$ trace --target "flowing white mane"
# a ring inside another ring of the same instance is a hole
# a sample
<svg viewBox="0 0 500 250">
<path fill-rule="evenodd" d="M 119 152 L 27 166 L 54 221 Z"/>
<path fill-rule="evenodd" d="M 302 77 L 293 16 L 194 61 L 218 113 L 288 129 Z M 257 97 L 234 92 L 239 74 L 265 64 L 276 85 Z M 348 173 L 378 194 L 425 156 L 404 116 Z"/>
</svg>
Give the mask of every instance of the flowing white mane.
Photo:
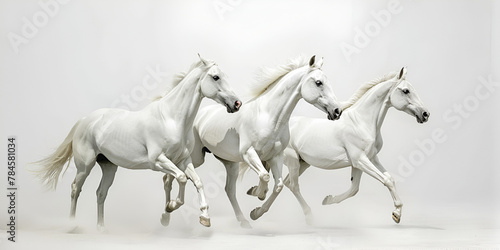
<svg viewBox="0 0 500 250">
<path fill-rule="evenodd" d="M 301 56 L 294 59 L 289 60 L 288 64 L 279 66 L 274 68 L 261 68 L 256 80 L 250 87 L 249 95 L 254 98 L 259 96 L 265 92 L 270 88 L 282 77 L 288 73 L 294 70 L 304 66 L 308 65 L 308 60 L 305 56 Z"/>
<path fill-rule="evenodd" d="M 183 80 L 189 73 L 190 72 L 196 68 L 202 67 L 204 66 L 203 62 L 200 60 L 198 61 L 193 63 L 187 71 L 185 71 L 175 74 L 173 77 L 171 84 L 168 85 L 161 96 L 157 96 L 152 100 L 154 101 L 158 100 L 165 96 Z M 208 61 L 210 66 L 214 64 L 216 63 L 212 61 Z"/>
<path fill-rule="evenodd" d="M 372 88 L 383 82 L 384 82 L 393 78 L 397 75 L 397 72 L 391 72 L 384 75 L 364 84 L 359 88 L 356 92 L 348 101 L 343 103 L 343 105 L 342 109 L 344 110 L 351 107 L 353 105 L 367 92 Z"/>
</svg>

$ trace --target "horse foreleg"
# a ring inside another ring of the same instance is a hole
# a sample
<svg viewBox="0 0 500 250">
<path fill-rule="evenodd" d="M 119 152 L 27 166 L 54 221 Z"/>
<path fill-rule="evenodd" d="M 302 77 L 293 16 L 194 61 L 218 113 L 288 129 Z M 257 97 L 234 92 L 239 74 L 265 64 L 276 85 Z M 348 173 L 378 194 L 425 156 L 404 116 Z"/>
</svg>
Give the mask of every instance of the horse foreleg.
<svg viewBox="0 0 500 250">
<path fill-rule="evenodd" d="M 323 201 L 322 204 L 324 205 L 328 205 L 341 202 L 348 198 L 352 197 L 352 196 L 356 195 L 359 190 L 360 181 L 362 174 L 362 170 L 352 167 L 351 170 L 351 185 L 349 189 L 345 192 L 339 195 L 334 196 L 330 195 L 326 196 Z"/>
<path fill-rule="evenodd" d="M 364 172 L 368 174 L 376 179 L 386 186 L 390 191 L 393 198 L 396 209 L 393 211 L 392 216 L 393 220 L 397 223 L 399 223 L 401 218 L 402 206 L 403 205 L 396 192 L 394 180 L 387 172 L 383 173 L 378 168 L 383 166 L 377 167 L 374 162 L 368 158 L 365 154 L 361 153 L 356 157 L 351 156 L 353 167 L 360 169 Z M 379 164 L 378 160 L 373 160 Z"/>
<path fill-rule="evenodd" d="M 271 165 L 271 169 L 275 183 L 272 194 L 268 198 L 261 207 L 256 208 L 250 213 L 250 217 L 255 220 L 262 216 L 263 214 L 267 212 L 278 196 L 281 191 L 283 187 L 282 173 L 283 161 L 283 154 L 279 154 L 281 155 L 276 156 L 267 162 Z"/>
<path fill-rule="evenodd" d="M 181 206 L 184 202 L 184 193 L 185 185 L 187 181 L 187 175 L 182 171 L 172 162 L 164 155 L 160 154 L 155 162 L 155 166 L 156 170 L 161 171 L 167 174 L 174 176 L 177 181 L 179 185 L 179 194 L 178 198 L 174 201 L 168 201 L 167 199 L 167 204 L 165 210 L 168 214 Z M 171 189 L 171 186 L 168 188 Z"/>
<path fill-rule="evenodd" d="M 166 199 L 165 198 L 166 203 L 165 204 L 165 208 L 167 208 L 169 203 L 171 199 L 171 195 L 172 185 L 174 178 L 175 177 L 169 174 L 165 174 L 163 178 L 165 195 Z M 167 209 L 164 210 L 166 211 L 162 214 L 161 223 L 164 226 L 168 226 L 170 221 L 170 212 L 167 212 Z"/>
<path fill-rule="evenodd" d="M 97 226 L 99 231 L 105 231 L 104 220 L 104 203 L 108 193 L 108 191 L 113 182 L 117 169 L 117 165 L 114 164 L 104 157 L 105 156 L 99 155 L 97 161 L 101 168 L 102 172 L 102 176 L 101 181 L 96 193 L 97 197 L 98 215 L 98 219 Z"/>
<path fill-rule="evenodd" d="M 186 163 L 187 165 L 185 172 L 187 176 L 193 183 L 197 190 L 199 196 L 200 208 L 202 212 L 200 216 L 200 222 L 203 226 L 210 227 L 211 223 L 210 222 L 210 218 L 208 212 L 208 205 L 204 192 L 203 184 L 200 178 L 195 171 L 194 167 L 190 159 L 188 159 Z M 182 195 L 181 199 L 183 200 L 184 198 Z M 182 188 L 183 190 L 184 192 L 184 188 Z M 184 195 L 184 193 L 181 194 Z"/>
<path fill-rule="evenodd" d="M 259 185 L 255 187 L 250 188 L 247 192 L 248 195 L 257 196 L 260 200 L 264 200 L 266 195 L 268 183 L 270 178 L 269 174 L 263 165 L 258 155 L 253 147 L 250 147 L 247 151 L 243 153 L 243 158 L 245 162 L 249 165 L 252 170 L 256 172 L 259 176 Z"/>
<path fill-rule="evenodd" d="M 393 199 L 394 205 L 396 209 L 394 210 L 392 214 L 393 220 L 397 223 L 399 223 L 401 218 L 403 204 L 396 190 L 395 182 L 394 181 L 392 177 L 382 165 L 379 160 L 377 156 L 376 156 L 372 158 L 372 162 L 377 168 L 380 171 L 384 174 L 386 182 L 384 184 L 389 190 Z"/>
</svg>

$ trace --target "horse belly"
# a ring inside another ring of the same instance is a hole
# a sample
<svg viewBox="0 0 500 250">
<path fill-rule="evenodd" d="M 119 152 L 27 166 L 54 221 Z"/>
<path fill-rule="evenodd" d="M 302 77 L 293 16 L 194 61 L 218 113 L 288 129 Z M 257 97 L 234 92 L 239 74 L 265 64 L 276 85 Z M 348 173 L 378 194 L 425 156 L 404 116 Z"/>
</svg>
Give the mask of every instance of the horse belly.
<svg viewBox="0 0 500 250">
<path fill-rule="evenodd" d="M 204 126 L 199 126 L 198 131 L 202 144 L 212 153 L 218 157 L 230 161 L 237 162 L 242 161 L 239 149 L 240 149 L 240 135 L 236 128 L 229 126 L 230 125 L 224 126 L 228 123 L 234 124 L 225 119 L 227 123 L 221 124 L 214 122 L 216 120 L 208 120 L 202 125 Z M 221 117 L 223 121 L 224 116 Z M 217 126 L 213 125 L 217 124 Z"/>
<path fill-rule="evenodd" d="M 109 144 L 105 144 L 100 147 L 100 152 L 113 163 L 121 167 L 131 169 L 149 169 L 150 165 L 148 157 L 146 148 L 138 144 L 122 144 L 118 143 L 113 145 Z"/>
<path fill-rule="evenodd" d="M 143 135 L 135 122 L 134 123 L 130 116 L 132 113 L 120 110 L 110 110 L 98 117 L 89 129 L 91 132 L 95 141 L 95 145 L 99 152 L 103 154 L 109 160 L 113 163 L 124 168 L 135 169 L 145 169 L 150 168 L 146 147 L 143 139 Z"/>
<path fill-rule="evenodd" d="M 302 148 L 299 153 L 300 158 L 309 164 L 319 168 L 326 169 L 335 169 L 347 167 L 351 165 L 351 164 L 346 154 L 344 149 L 340 147 L 328 148 L 318 148 L 314 147 L 316 148 L 312 148 L 306 149 Z"/>
<path fill-rule="evenodd" d="M 212 144 L 210 143 L 205 141 L 203 142 L 205 147 L 213 154 L 218 157 L 228 161 L 237 162 L 243 161 L 239 151 L 239 138 L 234 138 L 230 139 L 226 138 L 225 140 L 218 142 L 220 143 Z"/>
</svg>

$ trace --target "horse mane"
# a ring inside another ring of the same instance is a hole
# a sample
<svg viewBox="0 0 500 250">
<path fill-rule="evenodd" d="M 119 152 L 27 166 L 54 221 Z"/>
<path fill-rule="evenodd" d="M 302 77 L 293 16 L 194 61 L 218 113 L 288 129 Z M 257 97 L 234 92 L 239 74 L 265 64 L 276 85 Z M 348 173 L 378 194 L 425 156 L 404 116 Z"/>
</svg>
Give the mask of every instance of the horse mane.
<svg viewBox="0 0 500 250">
<path fill-rule="evenodd" d="M 288 63 L 274 68 L 269 68 L 265 67 L 261 68 L 257 74 L 256 80 L 250 87 L 249 93 L 250 97 L 255 98 L 261 95 L 274 85 L 280 78 L 292 71 L 301 67 L 308 65 L 308 60 L 305 56 L 300 56 L 294 59 L 289 59 Z"/>
<path fill-rule="evenodd" d="M 348 101 L 343 103 L 343 105 L 342 109 L 344 110 L 349 108 L 355 104 L 359 99 L 371 89 L 381 83 L 391 79 L 395 77 L 396 76 L 398 72 L 391 72 L 384 75 L 362 85 Z"/>
<path fill-rule="evenodd" d="M 167 86 L 162 95 L 156 97 L 152 100 L 154 101 L 158 100 L 165 96 L 181 82 L 189 73 L 190 72 L 196 68 L 204 66 L 203 62 L 200 59 L 199 61 L 192 63 L 190 67 L 187 71 L 183 71 L 174 75 L 171 84 Z M 212 61 L 208 61 L 210 66 L 216 63 Z"/>
</svg>

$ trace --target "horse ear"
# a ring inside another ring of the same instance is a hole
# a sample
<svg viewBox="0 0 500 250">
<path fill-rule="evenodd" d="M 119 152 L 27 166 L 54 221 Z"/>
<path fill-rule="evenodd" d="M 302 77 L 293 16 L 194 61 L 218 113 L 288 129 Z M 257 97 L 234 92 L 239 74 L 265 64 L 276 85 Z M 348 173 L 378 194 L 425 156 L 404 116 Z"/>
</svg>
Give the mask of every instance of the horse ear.
<svg viewBox="0 0 500 250">
<path fill-rule="evenodd" d="M 406 67 L 403 67 L 400 71 L 398 78 L 398 80 L 400 80 L 406 78 L 407 71 Z"/>
<path fill-rule="evenodd" d="M 321 68 L 323 64 L 323 57 L 319 58 L 321 59 L 316 60 L 316 56 L 315 55 L 310 59 L 309 64 L 309 66 L 313 68 Z"/>
<path fill-rule="evenodd" d="M 322 56 L 321 58 L 317 60 L 315 64 L 316 64 L 317 68 L 321 68 L 323 64 L 324 60 L 324 59 Z"/>
<path fill-rule="evenodd" d="M 312 67 L 313 66 L 315 62 L 315 57 L 317 56 L 313 55 L 310 60 L 309 62 L 309 66 Z"/>
<path fill-rule="evenodd" d="M 199 58 L 202 63 L 206 66 L 208 65 L 208 63 L 204 58 L 203 59 L 199 53 L 198 54 Z"/>
</svg>

